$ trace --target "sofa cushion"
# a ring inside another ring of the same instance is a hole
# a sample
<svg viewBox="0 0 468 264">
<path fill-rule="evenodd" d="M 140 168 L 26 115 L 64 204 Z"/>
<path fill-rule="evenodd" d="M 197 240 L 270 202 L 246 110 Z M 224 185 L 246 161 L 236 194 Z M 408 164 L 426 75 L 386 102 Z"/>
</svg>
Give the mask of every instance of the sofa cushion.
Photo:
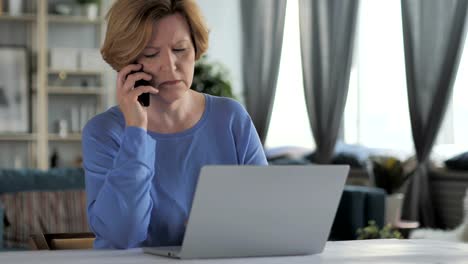
<svg viewBox="0 0 468 264">
<path fill-rule="evenodd" d="M 365 168 L 366 164 L 360 161 L 357 156 L 356 156 L 352 153 L 347 153 L 343 152 L 341 153 L 335 153 L 332 159 L 331 163 L 334 164 L 341 164 L 350 165 L 351 168 Z M 317 163 L 316 152 L 312 152 L 302 157 L 312 163 Z"/>
<path fill-rule="evenodd" d="M 85 183 L 84 170 L 80 168 L 55 168 L 46 171 L 35 169 L 0 169 L 0 194 L 5 193 L 9 193 L 29 191 L 48 191 L 53 190 L 59 191 L 68 190 L 85 189 Z"/>
<path fill-rule="evenodd" d="M 454 170 L 468 170 L 468 152 L 464 152 L 449 159 L 445 161 L 445 164 L 447 168 Z"/>
<path fill-rule="evenodd" d="M 357 238 L 357 234 L 356 231 L 360 228 L 367 226 L 370 220 L 374 220 L 379 227 L 383 227 L 384 223 L 385 205 L 385 200 L 386 194 L 383 189 L 371 187 L 346 185 L 343 192 L 334 220 L 329 239 L 332 240 L 352 240 Z"/>
<path fill-rule="evenodd" d="M 0 226 L 0 251 L 3 247 L 3 230 L 4 230 L 6 226 L 6 222 L 4 225 L 5 226 Z M 0 219 L 6 219 L 6 217 L 4 217 L 3 208 L 1 204 L 0 205 Z"/>
<path fill-rule="evenodd" d="M 89 232 L 86 213 L 86 195 L 84 190 L 69 190 L 65 191 L 39 191 L 23 192 L 0 194 L 0 202 L 4 208 L 4 212 L 11 225 L 4 230 L 4 248 L 29 248 L 28 239 L 31 234 L 44 233 L 85 232 Z"/>
</svg>

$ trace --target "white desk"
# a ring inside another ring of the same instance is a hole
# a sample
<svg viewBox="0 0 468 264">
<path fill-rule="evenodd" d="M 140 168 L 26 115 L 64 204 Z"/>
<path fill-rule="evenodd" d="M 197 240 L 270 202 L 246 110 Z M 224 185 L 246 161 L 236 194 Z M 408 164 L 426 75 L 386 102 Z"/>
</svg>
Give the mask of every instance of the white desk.
<svg viewBox="0 0 468 264">
<path fill-rule="evenodd" d="M 66 263 L 75 264 L 73 263 L 90 264 L 99 263 L 106 264 L 135 263 L 177 263 L 181 262 L 188 263 L 227 263 L 232 264 L 249 263 L 258 264 L 271 263 L 275 264 L 284 263 L 300 264 L 323 263 L 438 263 L 468 263 L 468 244 L 457 243 L 429 240 L 390 240 L 372 240 L 337 242 L 328 242 L 323 254 L 305 256 L 262 258 L 222 259 L 194 260 L 176 260 L 142 253 L 142 249 L 118 250 L 92 250 L 42 251 L 8 252 L 0 253 L 0 264 L 32 263 L 45 264 Z"/>
</svg>

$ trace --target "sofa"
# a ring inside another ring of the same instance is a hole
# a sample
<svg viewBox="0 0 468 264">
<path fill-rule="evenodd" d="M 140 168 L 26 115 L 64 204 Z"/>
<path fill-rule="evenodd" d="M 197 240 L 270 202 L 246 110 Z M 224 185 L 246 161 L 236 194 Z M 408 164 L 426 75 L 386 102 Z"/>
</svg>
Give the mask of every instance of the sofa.
<svg viewBox="0 0 468 264">
<path fill-rule="evenodd" d="M 447 167 L 437 166 L 433 165 L 430 169 L 428 174 L 431 191 L 431 195 L 435 216 L 435 227 L 441 229 L 453 229 L 457 227 L 462 223 L 464 218 L 468 211 L 468 208 L 464 208 L 464 198 L 468 191 L 468 170 L 455 170 Z"/>
<path fill-rule="evenodd" d="M 369 221 L 375 221 L 376 225 L 381 228 L 385 225 L 385 204 L 386 192 L 382 189 L 373 187 L 363 186 L 346 185 L 337 210 L 330 234 L 329 240 L 353 240 L 357 238 L 357 230 L 366 226 L 369 225 Z"/>
<path fill-rule="evenodd" d="M 15 249 L 29 249 L 28 241 L 30 234 L 43 233 L 66 233 L 89 232 L 86 215 L 86 195 L 84 189 L 84 171 L 80 169 L 54 169 L 43 171 L 30 169 L 20 170 L 14 170 L 0 169 L 0 219 L 5 219 L 2 215 L 6 216 L 7 223 L 0 225 L 0 249 L 6 250 Z M 347 185 L 344 189 L 330 235 L 330 240 L 347 240 L 356 238 L 356 230 L 367 225 L 369 220 L 374 220 L 379 226 L 383 226 L 385 206 L 385 192 L 381 189 L 369 187 Z"/>
<path fill-rule="evenodd" d="M 44 233 L 89 232 L 86 216 L 86 197 L 84 189 L 84 173 L 82 169 L 76 168 L 68 169 L 53 169 L 46 171 L 31 169 L 18 170 L 8 169 L 0 169 L 0 176 L 0 224 L 0 249 L 29 249 L 28 239 L 31 234 Z"/>
</svg>

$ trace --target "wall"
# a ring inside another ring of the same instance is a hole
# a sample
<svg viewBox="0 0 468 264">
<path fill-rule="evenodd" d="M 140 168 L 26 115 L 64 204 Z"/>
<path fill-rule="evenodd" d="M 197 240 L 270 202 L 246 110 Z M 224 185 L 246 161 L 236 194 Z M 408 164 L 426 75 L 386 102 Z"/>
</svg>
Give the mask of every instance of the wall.
<svg viewBox="0 0 468 264">
<path fill-rule="evenodd" d="M 209 59 L 219 61 L 229 69 L 233 86 L 234 93 L 238 98 L 242 99 L 242 69 L 241 65 L 242 61 L 242 40 L 241 36 L 242 30 L 240 8 L 240 0 L 225 0 L 221 1 L 209 0 L 197 0 L 211 31 L 210 34 L 210 46 L 207 54 Z"/>
</svg>

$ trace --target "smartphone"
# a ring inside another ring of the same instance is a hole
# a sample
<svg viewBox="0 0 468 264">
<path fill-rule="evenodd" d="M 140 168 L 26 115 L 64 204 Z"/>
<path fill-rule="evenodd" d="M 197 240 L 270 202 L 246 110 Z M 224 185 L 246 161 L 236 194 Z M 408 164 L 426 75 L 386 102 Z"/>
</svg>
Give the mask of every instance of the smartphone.
<svg viewBox="0 0 468 264">
<path fill-rule="evenodd" d="M 142 93 L 138 98 L 138 100 L 141 105 L 145 107 L 148 107 L 150 104 L 150 94 L 148 93 Z M 137 81 L 136 80 L 134 87 L 136 88 L 140 86 L 148 86 L 152 85 L 147 81 L 142 79 Z M 143 72 L 143 70 L 139 70 L 141 71 L 131 72 L 131 74 L 138 72 Z"/>
</svg>

